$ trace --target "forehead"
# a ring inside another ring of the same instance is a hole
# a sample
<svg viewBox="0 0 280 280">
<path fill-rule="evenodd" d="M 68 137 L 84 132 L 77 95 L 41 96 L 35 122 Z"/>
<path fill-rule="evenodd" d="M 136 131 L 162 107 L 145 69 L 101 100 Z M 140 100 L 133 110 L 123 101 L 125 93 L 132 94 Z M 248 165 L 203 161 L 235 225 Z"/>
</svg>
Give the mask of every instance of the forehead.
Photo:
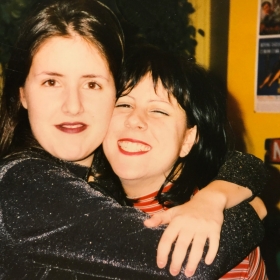
<svg viewBox="0 0 280 280">
<path fill-rule="evenodd" d="M 50 64 L 55 65 L 58 67 L 76 63 L 80 61 L 83 63 L 87 62 L 86 64 L 92 63 L 94 61 L 98 61 L 99 65 L 103 64 L 104 68 L 109 69 L 107 61 L 104 56 L 100 51 L 98 47 L 93 43 L 76 34 L 72 34 L 74 35 L 68 37 L 56 36 L 47 39 L 42 42 L 37 49 L 33 57 L 32 66 L 36 61 L 36 64 L 42 66 L 46 66 Z"/>
<path fill-rule="evenodd" d="M 124 92 L 124 95 L 129 95 L 134 97 L 138 99 L 143 99 L 157 101 L 155 100 L 163 101 L 174 104 L 175 105 L 179 105 L 179 104 L 176 98 L 173 94 L 171 90 L 168 90 L 164 87 L 160 78 L 154 83 L 153 77 L 152 77 L 151 73 L 148 73 L 140 79 L 138 83 L 134 86 L 132 90 L 128 90 L 127 92 Z"/>
<path fill-rule="evenodd" d="M 165 88 L 160 77 L 158 77 L 155 81 L 151 73 L 147 73 L 140 81 L 138 84 L 143 83 L 143 84 L 145 83 L 147 88 L 148 86 L 150 90 L 150 91 L 157 95 L 158 96 L 165 99 L 176 99 L 173 94 L 171 90 L 172 89 L 169 89 Z"/>
</svg>

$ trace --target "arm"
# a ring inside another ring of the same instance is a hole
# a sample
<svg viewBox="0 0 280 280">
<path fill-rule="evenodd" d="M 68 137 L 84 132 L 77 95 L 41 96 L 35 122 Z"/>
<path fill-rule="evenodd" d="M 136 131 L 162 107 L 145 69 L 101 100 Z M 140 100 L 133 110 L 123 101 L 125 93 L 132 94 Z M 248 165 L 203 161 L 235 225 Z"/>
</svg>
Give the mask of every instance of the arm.
<svg viewBox="0 0 280 280">
<path fill-rule="evenodd" d="M 122 207 L 113 200 L 90 188 L 87 183 L 72 176 L 59 167 L 52 166 L 44 161 L 38 160 L 31 160 L 14 166 L 4 175 L 0 171 L 2 178 L 0 185 L 1 213 L 0 234 L 6 238 L 0 238 L 0 249 L 1 255 L 6 257 L 0 261 L 2 267 L 12 275 L 10 279 L 21 274 L 35 273 L 35 266 L 41 274 L 41 270 L 50 274 L 49 279 L 53 279 L 56 273 L 69 273 L 84 274 L 101 279 L 108 277 L 118 277 L 122 279 L 145 279 L 173 279 L 166 268 L 162 270 L 156 267 L 156 246 L 165 227 L 150 229 L 143 226 L 146 215 L 130 207 Z M 207 266 L 204 261 L 200 261 L 197 272 L 193 279 L 215 279 L 236 264 L 232 259 L 241 259 L 263 238 L 263 228 L 261 222 L 248 204 L 244 204 L 224 215 L 226 219 L 222 231 L 219 253 L 213 265 Z M 174 279 L 185 279 L 183 271 Z M 232 232 L 232 226 L 238 231 Z"/>
<path fill-rule="evenodd" d="M 228 157 L 225 163 L 220 169 L 218 174 L 214 180 L 221 180 L 229 182 L 247 188 L 252 192 L 253 196 L 260 195 L 267 183 L 268 177 L 268 173 L 264 165 L 262 160 L 250 154 L 242 153 L 237 151 L 233 151 Z"/>
<path fill-rule="evenodd" d="M 164 267 L 167 262 L 167 258 L 172 243 L 177 240 L 174 252 L 172 258 L 171 270 L 173 275 L 177 274 L 180 268 L 186 252 L 193 239 L 191 254 L 186 269 L 186 275 L 190 276 L 194 273 L 197 264 L 201 257 L 204 244 L 208 238 L 210 245 L 205 261 L 208 264 L 212 263 L 216 255 L 219 245 L 220 232 L 223 221 L 223 210 L 234 206 L 247 199 L 252 198 L 260 193 L 266 184 L 267 176 L 266 170 L 262 161 L 252 155 L 242 153 L 235 151 L 229 155 L 225 164 L 221 167 L 218 175 L 209 185 L 198 192 L 191 201 L 181 206 L 172 208 L 164 213 L 157 214 L 145 222 L 146 226 L 153 227 L 162 224 L 170 223 L 167 229 L 162 236 L 158 249 L 158 255 L 157 262 L 160 267 Z M 266 212 L 265 206 L 262 204 L 262 211 Z"/>
<path fill-rule="evenodd" d="M 267 213 L 267 210 L 263 201 L 258 197 L 255 198 L 251 201 L 249 203 L 254 209 L 261 220 L 262 220 L 266 217 Z"/>
</svg>

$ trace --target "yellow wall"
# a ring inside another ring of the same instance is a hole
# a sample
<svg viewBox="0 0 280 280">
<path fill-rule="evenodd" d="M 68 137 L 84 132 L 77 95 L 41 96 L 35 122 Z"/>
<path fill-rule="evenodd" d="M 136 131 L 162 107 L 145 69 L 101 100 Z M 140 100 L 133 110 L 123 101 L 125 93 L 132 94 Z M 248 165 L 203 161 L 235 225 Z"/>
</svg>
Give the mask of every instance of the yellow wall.
<svg viewBox="0 0 280 280">
<path fill-rule="evenodd" d="M 258 1 L 253 1 L 235 0 L 230 2 L 229 44 L 228 57 L 228 88 L 230 93 L 234 96 L 240 107 L 245 128 L 245 143 L 248 152 L 253 154 L 264 160 L 264 142 L 266 138 L 280 138 L 280 114 L 272 113 L 254 113 L 254 93 L 256 66 L 257 37 L 257 31 Z M 231 116 L 235 113 L 231 111 Z"/>
<path fill-rule="evenodd" d="M 205 36 L 203 37 L 199 34 L 197 33 L 195 38 L 197 42 L 196 51 L 196 55 L 195 55 L 197 62 L 207 68 L 209 68 L 210 58 L 210 1 L 212 0 L 204 0 L 203 2 L 200 0 L 192 0 L 190 1 L 195 10 L 195 12 L 189 16 L 193 24 L 197 30 L 200 29 L 204 31 L 205 32 Z"/>
</svg>

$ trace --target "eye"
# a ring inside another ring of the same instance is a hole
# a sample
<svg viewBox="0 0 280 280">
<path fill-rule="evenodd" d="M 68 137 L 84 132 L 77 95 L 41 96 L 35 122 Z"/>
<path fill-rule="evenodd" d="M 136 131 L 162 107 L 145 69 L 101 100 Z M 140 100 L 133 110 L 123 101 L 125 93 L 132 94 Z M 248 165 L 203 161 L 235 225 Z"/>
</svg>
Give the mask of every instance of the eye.
<svg viewBox="0 0 280 280">
<path fill-rule="evenodd" d="M 54 87 L 59 86 L 59 84 L 56 80 L 52 79 L 50 79 L 46 81 L 42 84 L 48 87 Z"/>
<path fill-rule="evenodd" d="M 170 115 L 166 112 L 162 110 L 152 110 L 151 112 L 156 114 L 160 114 L 168 116 Z"/>
<path fill-rule="evenodd" d="M 125 103 L 118 103 L 114 106 L 117 108 L 131 108 L 133 107 L 129 104 Z"/>
<path fill-rule="evenodd" d="M 91 82 L 86 83 L 84 87 L 84 88 L 89 89 L 99 89 L 102 87 L 100 85 L 95 82 L 91 81 Z"/>
</svg>

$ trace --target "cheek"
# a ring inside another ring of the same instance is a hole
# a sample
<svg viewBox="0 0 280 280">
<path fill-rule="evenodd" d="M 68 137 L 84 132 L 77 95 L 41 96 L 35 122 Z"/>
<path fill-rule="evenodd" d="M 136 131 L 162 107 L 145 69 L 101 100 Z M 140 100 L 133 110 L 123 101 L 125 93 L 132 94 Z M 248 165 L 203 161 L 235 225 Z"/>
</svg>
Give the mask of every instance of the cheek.
<svg viewBox="0 0 280 280">
<path fill-rule="evenodd" d="M 116 137 L 116 130 L 120 132 L 120 131 L 117 126 L 118 124 L 115 120 L 115 119 L 116 118 L 112 117 L 109 122 L 106 135 L 104 140 L 104 144 L 106 147 L 111 145 L 110 144 L 114 141 L 114 140 Z"/>
<path fill-rule="evenodd" d="M 126 131 L 124 124 L 125 120 L 125 118 L 123 115 L 119 114 L 116 115 L 114 112 L 110 120 L 108 128 L 106 137 L 106 141 L 109 142 L 123 137 Z"/>
<path fill-rule="evenodd" d="M 30 99 L 27 101 L 28 109 L 28 113 L 30 121 L 31 122 L 37 122 L 42 121 L 48 119 L 52 116 L 55 116 L 56 112 L 56 105 L 51 98 L 45 100 L 38 98 L 32 98 L 34 99 Z"/>
<path fill-rule="evenodd" d="M 107 98 L 103 100 L 99 100 L 99 102 L 94 103 L 90 103 L 88 104 L 93 104 L 92 106 L 90 105 L 88 106 L 88 110 L 90 110 L 90 115 L 92 116 L 95 128 L 97 130 L 97 126 L 100 131 L 100 133 L 104 134 L 104 137 L 107 131 L 112 117 L 113 111 L 115 105 L 115 101 L 111 98 L 109 99 Z"/>
<path fill-rule="evenodd" d="M 41 105 L 40 107 L 38 103 L 37 106 L 34 106 L 33 102 L 30 102 L 30 100 L 26 99 L 26 106 L 23 106 L 27 109 L 29 120 L 31 125 L 39 119 L 44 113 L 44 111 L 41 111 Z M 39 115 L 40 110 L 41 112 Z"/>
<path fill-rule="evenodd" d="M 24 108 L 28 110 L 28 113 L 29 117 L 35 117 L 33 118 L 44 116 L 51 110 L 56 107 L 57 103 L 51 96 L 42 93 L 42 92 L 39 87 L 36 86 L 31 83 L 29 85 L 28 82 L 26 86 L 24 89 L 20 90 L 21 101 Z"/>
<path fill-rule="evenodd" d="M 92 112 L 93 116 L 103 123 L 108 127 L 112 117 L 115 103 L 110 100 L 111 101 L 107 100 L 109 101 L 103 103 L 96 106 L 94 107 Z"/>
<path fill-rule="evenodd" d="M 115 155 L 115 154 L 117 147 L 116 143 L 117 139 L 121 137 L 122 133 L 122 130 L 120 126 L 120 119 L 113 115 L 112 119 L 110 121 L 107 132 L 103 143 L 103 147 L 106 157 L 109 157 L 107 158 L 111 161 L 115 158 L 111 155 Z"/>
<path fill-rule="evenodd" d="M 168 147 L 170 154 L 173 154 L 177 156 L 183 144 L 184 140 L 185 130 L 186 132 L 185 126 L 177 123 L 176 123 L 171 124 L 171 125 L 159 128 L 158 126 L 157 131 L 157 137 L 161 143 L 161 146 L 166 147 Z"/>
<path fill-rule="evenodd" d="M 98 98 L 94 97 L 93 99 L 88 100 L 85 102 L 84 103 L 87 108 L 88 112 L 90 112 L 90 114 L 96 118 L 102 119 L 102 118 L 111 120 L 113 113 L 115 105 L 115 94 L 112 94 L 112 95 L 105 97 Z"/>
</svg>

